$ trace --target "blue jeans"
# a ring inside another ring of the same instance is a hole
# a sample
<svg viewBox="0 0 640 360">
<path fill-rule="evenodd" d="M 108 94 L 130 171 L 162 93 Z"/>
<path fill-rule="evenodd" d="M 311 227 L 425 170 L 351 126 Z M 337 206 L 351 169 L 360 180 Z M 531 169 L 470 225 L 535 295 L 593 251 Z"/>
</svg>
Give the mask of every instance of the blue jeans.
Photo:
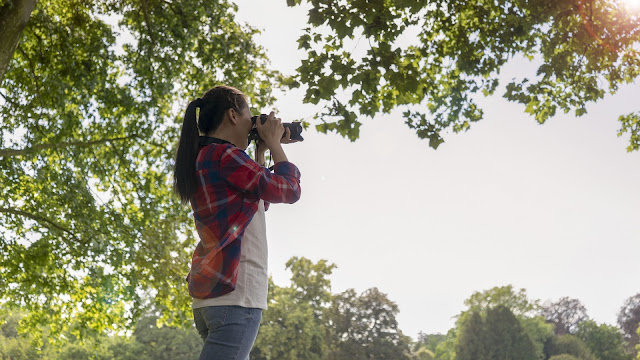
<svg viewBox="0 0 640 360">
<path fill-rule="evenodd" d="M 200 335 L 204 341 L 204 345 L 199 360 L 249 360 L 249 354 L 257 336 L 262 316 L 262 310 L 258 308 L 246 308 L 238 306 L 211 306 L 193 309 L 196 328 Z"/>
</svg>

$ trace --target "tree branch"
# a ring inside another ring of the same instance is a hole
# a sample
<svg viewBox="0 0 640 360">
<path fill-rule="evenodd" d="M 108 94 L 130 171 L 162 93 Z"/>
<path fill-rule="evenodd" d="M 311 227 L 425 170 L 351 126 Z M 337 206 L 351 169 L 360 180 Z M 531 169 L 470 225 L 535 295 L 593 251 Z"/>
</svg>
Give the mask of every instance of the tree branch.
<svg viewBox="0 0 640 360">
<path fill-rule="evenodd" d="M 185 15 L 184 13 L 180 8 L 176 8 L 172 2 L 165 0 L 162 1 L 166 4 L 167 4 L 171 11 L 172 11 L 177 15 L 179 15 L 183 17 L 184 19 Z M 184 20 L 183 18 L 182 20 Z"/>
<path fill-rule="evenodd" d="M 40 144 L 21 149 L 10 149 L 8 148 L 0 149 L 0 157 L 19 156 L 25 155 L 49 149 L 58 149 L 75 146 L 78 147 L 86 147 L 109 142 L 121 141 L 138 137 L 137 133 L 125 137 L 109 138 L 87 141 L 74 141 L 57 143 L 47 144 Z"/>
<path fill-rule="evenodd" d="M 0 90 L 0 95 L 4 100 L 5 101 L 10 104 L 15 106 L 17 103 L 13 101 L 14 100 L 9 98 L 1 91 Z"/>
<path fill-rule="evenodd" d="M 147 4 L 147 0 L 141 0 L 141 2 L 143 14 L 148 32 L 149 32 L 149 36 L 151 41 L 155 48 L 155 46 L 156 42 L 151 23 Z"/>
<path fill-rule="evenodd" d="M 69 234 L 79 243 L 80 239 L 69 229 L 58 224 L 53 221 L 41 216 L 24 211 L 20 210 L 0 207 L 0 213 L 7 213 L 16 215 L 28 218 L 35 221 L 39 223 L 45 223 L 49 225 L 48 227 L 51 227 Z"/>
</svg>

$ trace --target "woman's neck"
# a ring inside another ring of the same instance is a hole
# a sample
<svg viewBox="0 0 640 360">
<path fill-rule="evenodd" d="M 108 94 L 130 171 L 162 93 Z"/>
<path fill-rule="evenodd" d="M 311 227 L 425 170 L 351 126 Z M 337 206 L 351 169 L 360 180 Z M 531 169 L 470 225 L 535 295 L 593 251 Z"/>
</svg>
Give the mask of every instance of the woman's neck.
<svg viewBox="0 0 640 360">
<path fill-rule="evenodd" d="M 239 135 L 231 131 L 227 128 L 228 129 L 217 129 L 206 134 L 206 136 L 216 138 L 230 142 L 233 145 L 237 147 L 242 147 L 247 141 L 245 138 L 243 141 Z"/>
</svg>

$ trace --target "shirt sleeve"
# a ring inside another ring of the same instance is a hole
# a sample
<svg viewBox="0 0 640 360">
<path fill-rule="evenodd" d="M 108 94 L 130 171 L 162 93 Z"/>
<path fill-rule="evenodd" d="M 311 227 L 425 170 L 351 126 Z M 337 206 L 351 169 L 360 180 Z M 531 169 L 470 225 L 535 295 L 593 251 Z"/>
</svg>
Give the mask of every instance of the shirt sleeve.
<svg viewBox="0 0 640 360">
<path fill-rule="evenodd" d="M 279 162 L 275 164 L 273 173 L 261 166 L 250 158 L 245 152 L 236 147 L 228 147 L 222 155 L 220 162 L 220 174 L 225 181 L 242 192 L 252 194 L 269 203 L 295 203 L 300 197 L 300 173 L 298 168 L 293 164 L 289 162 Z"/>
</svg>

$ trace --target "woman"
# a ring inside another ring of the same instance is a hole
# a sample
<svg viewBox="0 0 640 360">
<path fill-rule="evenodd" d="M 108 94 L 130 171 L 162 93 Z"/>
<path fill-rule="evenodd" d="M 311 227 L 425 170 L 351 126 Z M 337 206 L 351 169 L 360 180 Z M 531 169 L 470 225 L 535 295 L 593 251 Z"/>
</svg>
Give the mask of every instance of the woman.
<svg viewBox="0 0 640 360">
<path fill-rule="evenodd" d="M 192 297 L 195 326 L 205 342 L 199 359 L 242 360 L 249 359 L 249 354 L 257 335 L 263 310 L 267 308 L 268 275 L 267 270 L 267 240 L 264 214 L 270 203 L 295 203 L 300 197 L 300 173 L 297 167 L 288 161 L 280 143 L 291 143 L 289 130 L 285 131 L 280 119 L 271 112 L 265 124 L 257 121 L 257 129 L 261 139 L 256 150 L 256 162 L 244 152 L 248 145 L 248 136 L 253 127 L 250 112 L 245 95 L 234 87 L 218 86 L 206 92 L 203 97 L 192 101 L 186 110 L 175 163 L 174 189 L 184 203 L 190 202 L 200 240 L 193 254 L 191 269 L 187 278 L 189 292 Z M 264 153 L 268 148 L 275 162 L 273 173 L 264 167 Z"/>
</svg>

